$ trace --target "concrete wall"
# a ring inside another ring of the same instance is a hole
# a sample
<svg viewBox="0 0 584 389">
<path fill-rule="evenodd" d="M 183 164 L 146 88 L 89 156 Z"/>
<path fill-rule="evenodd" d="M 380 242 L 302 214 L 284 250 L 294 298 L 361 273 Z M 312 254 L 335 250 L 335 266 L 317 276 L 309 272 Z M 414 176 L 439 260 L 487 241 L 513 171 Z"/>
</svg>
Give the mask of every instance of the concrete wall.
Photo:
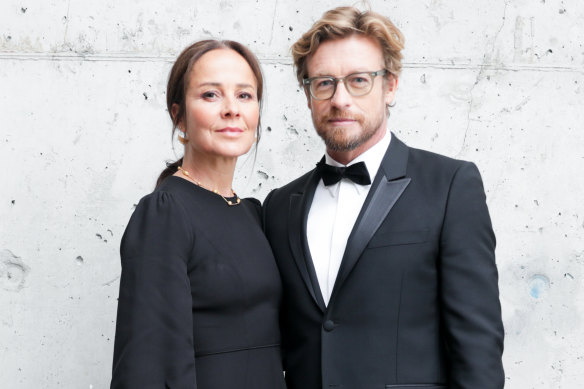
<svg viewBox="0 0 584 389">
<path fill-rule="evenodd" d="M 324 149 L 312 128 L 304 97 L 295 83 L 288 46 L 326 10 L 342 3 L 329 0 L 268 1 L 264 0 L 160 1 L 3 0 L 0 5 L 0 387 L 6 388 L 107 388 L 110 376 L 119 272 L 118 244 L 134 205 L 151 189 L 164 161 L 180 153 L 180 144 L 173 153 L 165 101 L 165 84 L 172 61 L 182 48 L 193 41 L 209 37 L 232 38 L 248 44 L 260 57 L 267 80 L 267 102 L 263 115 L 264 131 L 257 159 L 242 160 L 235 186 L 238 193 L 262 199 L 270 189 L 280 186 L 313 166 Z M 481 169 L 498 241 L 497 258 L 500 271 L 500 287 L 507 338 L 504 358 L 508 389 L 581 388 L 584 381 L 584 203 L 584 134 L 582 126 L 584 75 L 584 3 L 577 0 L 463 0 L 381 1 L 371 1 L 374 10 L 390 16 L 406 35 L 405 65 L 389 127 L 409 145 L 476 162 Z"/>
</svg>

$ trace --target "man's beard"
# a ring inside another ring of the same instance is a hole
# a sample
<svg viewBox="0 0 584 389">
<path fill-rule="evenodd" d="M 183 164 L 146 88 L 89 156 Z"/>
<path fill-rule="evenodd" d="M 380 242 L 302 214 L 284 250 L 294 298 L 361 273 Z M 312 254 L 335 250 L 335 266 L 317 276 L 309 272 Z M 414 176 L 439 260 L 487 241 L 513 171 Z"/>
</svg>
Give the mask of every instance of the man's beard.
<svg viewBox="0 0 584 389">
<path fill-rule="evenodd" d="M 333 107 L 327 115 L 321 119 L 318 123 L 314 123 L 318 135 L 323 139 L 328 150 L 339 152 L 345 152 L 354 150 L 372 138 L 380 127 L 383 121 L 383 117 L 375 117 L 371 120 L 367 120 L 361 115 L 355 114 L 351 114 Z M 333 118 L 337 119 L 342 118 L 355 120 L 361 127 L 361 132 L 351 137 L 347 137 L 345 126 L 332 127 L 328 121 Z"/>
</svg>

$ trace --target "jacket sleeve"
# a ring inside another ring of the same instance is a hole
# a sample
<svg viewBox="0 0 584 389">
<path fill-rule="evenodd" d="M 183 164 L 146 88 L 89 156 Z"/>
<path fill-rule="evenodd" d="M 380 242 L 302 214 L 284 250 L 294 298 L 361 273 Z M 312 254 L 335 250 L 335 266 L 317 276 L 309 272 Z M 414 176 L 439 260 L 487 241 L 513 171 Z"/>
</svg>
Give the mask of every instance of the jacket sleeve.
<svg viewBox="0 0 584 389">
<path fill-rule="evenodd" d="M 156 192 L 141 200 L 132 216 L 122 239 L 121 250 L 122 271 L 120 284 L 111 389 L 153 388 L 196 389 L 191 289 L 187 271 L 187 265 L 194 239 L 182 207 L 170 193 Z"/>
<path fill-rule="evenodd" d="M 285 315 L 286 307 L 285 309 L 286 300 L 284 297 L 281 302 L 279 313 L 279 321 L 282 340 L 280 346 L 283 370 L 286 371 L 287 362 L 286 343 L 286 336 L 288 329 L 289 322 L 286 320 Z M 269 212 L 275 212 L 270 207 L 270 201 L 278 189 L 273 189 L 266 197 L 262 205 L 262 224 L 263 230 L 272 248 L 274 243 L 271 239 L 273 231 L 268 231 L 268 222 L 273 223 L 274 215 L 270 215 Z M 278 262 L 279 260 L 274 249 L 273 249 L 276 262 L 279 267 L 280 265 Z M 282 294 L 284 294 L 290 291 L 284 289 Z M 285 223 L 287 220 L 280 220 L 281 223 Z"/>
<path fill-rule="evenodd" d="M 498 287 L 498 274 L 495 261 L 495 238 L 488 211 L 481 177 L 475 165 L 471 163 L 466 163 L 457 170 L 451 184 L 441 236 L 440 257 L 441 301 L 443 321 L 449 358 L 450 376 L 450 389 L 498 389 L 504 387 L 504 375 L 502 359 L 504 332 L 501 317 Z"/>
<path fill-rule="evenodd" d="M 268 216 L 267 214 L 270 200 L 275 191 L 276 190 L 273 190 L 269 192 L 269 193 L 264 200 L 264 201 L 261 208 L 262 222 L 262 227 L 265 234 L 267 235 L 267 222 Z"/>
</svg>

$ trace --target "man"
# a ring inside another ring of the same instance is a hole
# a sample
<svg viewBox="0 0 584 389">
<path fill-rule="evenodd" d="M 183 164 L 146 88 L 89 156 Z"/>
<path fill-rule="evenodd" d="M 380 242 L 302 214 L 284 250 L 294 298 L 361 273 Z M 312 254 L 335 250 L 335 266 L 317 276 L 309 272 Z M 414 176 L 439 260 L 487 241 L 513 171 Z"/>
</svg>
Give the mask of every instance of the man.
<svg viewBox="0 0 584 389">
<path fill-rule="evenodd" d="M 265 202 L 265 231 L 273 249 L 282 277 L 284 294 L 281 318 L 283 355 L 288 389 L 446 388 L 451 389 L 498 389 L 504 386 L 502 362 L 503 336 L 494 252 L 495 242 L 480 176 L 474 164 L 411 148 L 386 130 L 388 111 L 395 97 L 401 65 L 403 38 L 400 32 L 387 18 L 372 12 L 363 12 L 351 7 L 340 7 L 327 12 L 292 48 L 298 79 L 304 87 L 315 128 L 326 144 L 326 154 L 316 168 L 285 186 L 270 193 Z"/>
</svg>

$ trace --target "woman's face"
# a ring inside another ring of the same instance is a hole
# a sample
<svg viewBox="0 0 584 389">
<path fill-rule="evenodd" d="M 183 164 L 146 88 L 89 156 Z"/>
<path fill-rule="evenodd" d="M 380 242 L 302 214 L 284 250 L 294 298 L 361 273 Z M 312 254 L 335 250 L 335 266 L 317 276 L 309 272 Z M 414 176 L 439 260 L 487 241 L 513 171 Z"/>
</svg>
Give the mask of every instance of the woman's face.
<svg viewBox="0 0 584 389">
<path fill-rule="evenodd" d="M 209 157 L 238 157 L 248 152 L 254 142 L 259 119 L 259 105 L 257 93 L 257 81 L 249 65 L 241 55 L 230 49 L 216 49 L 206 53 L 196 62 L 191 71 L 185 96 L 185 116 L 178 126 L 182 131 L 186 131 L 188 143 L 186 145 L 185 154 L 190 152 L 201 153 Z M 173 111 L 179 107 L 173 107 Z"/>
</svg>

